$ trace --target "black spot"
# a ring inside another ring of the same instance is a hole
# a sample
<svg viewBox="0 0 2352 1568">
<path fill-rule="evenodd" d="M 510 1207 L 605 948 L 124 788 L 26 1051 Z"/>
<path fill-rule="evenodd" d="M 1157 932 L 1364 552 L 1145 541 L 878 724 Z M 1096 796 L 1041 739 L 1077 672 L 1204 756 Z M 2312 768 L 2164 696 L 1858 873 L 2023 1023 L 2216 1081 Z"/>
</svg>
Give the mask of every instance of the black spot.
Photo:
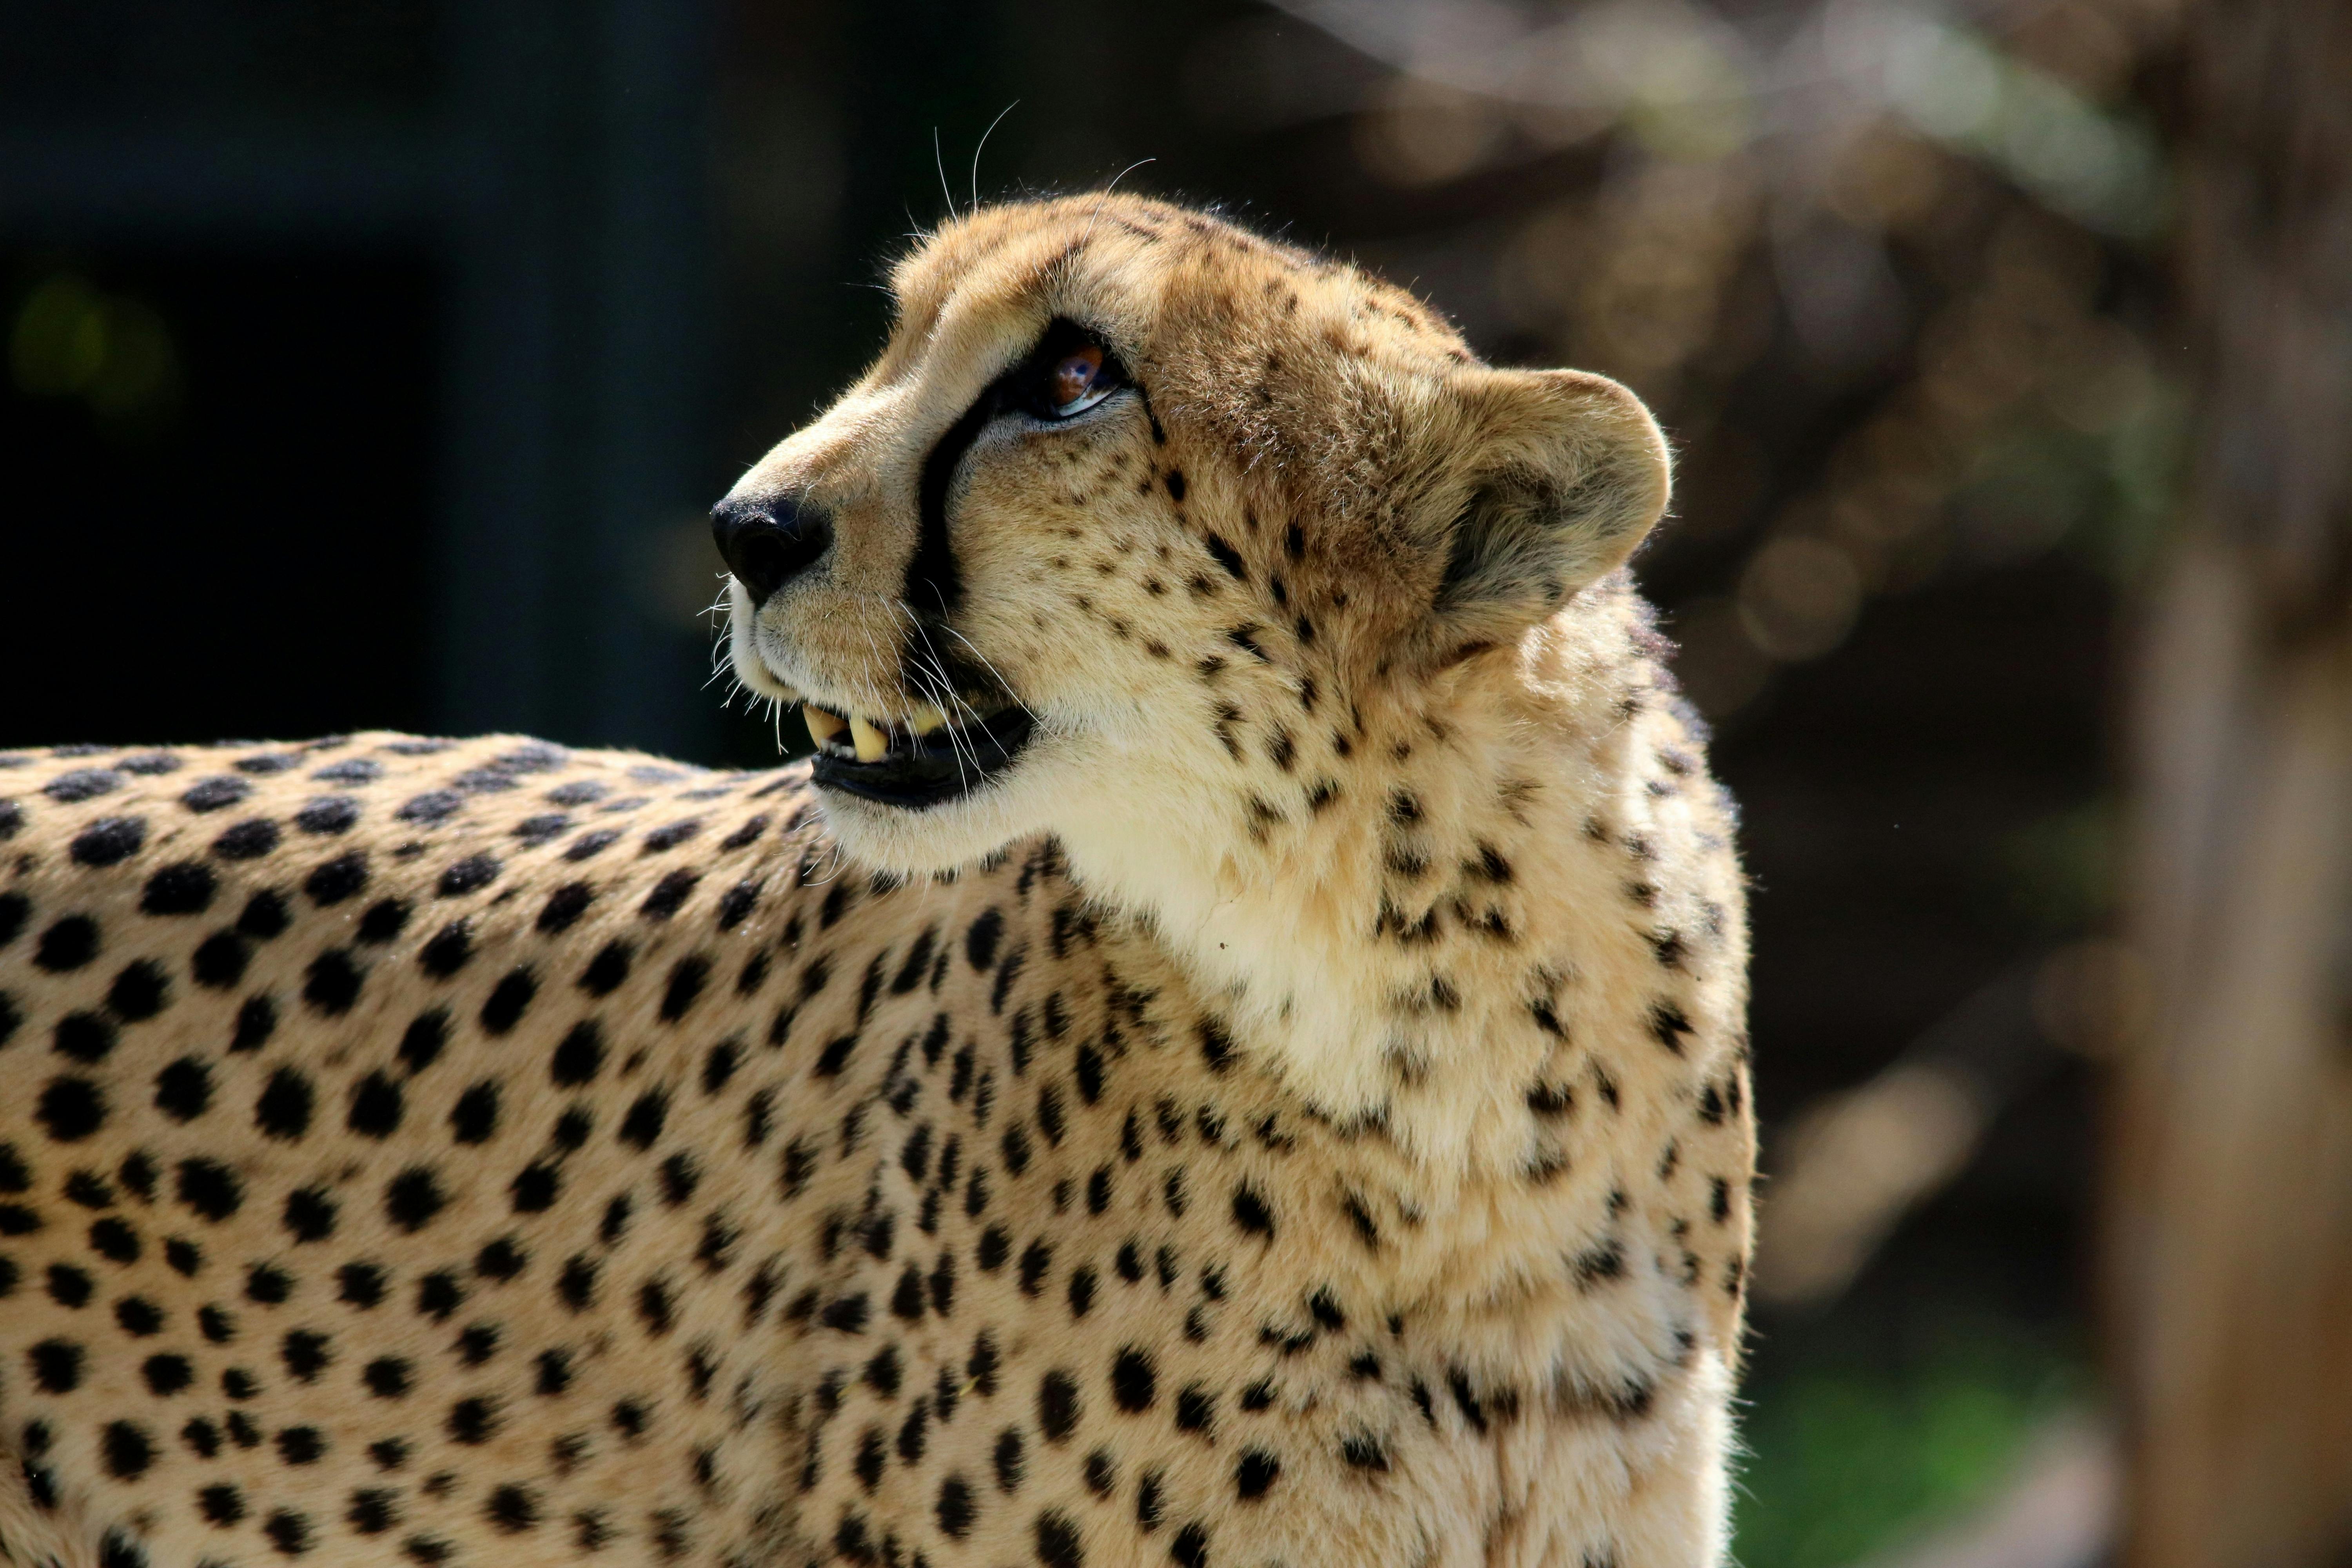
<svg viewBox="0 0 2352 1568">
<path fill-rule="evenodd" d="M 353 851 L 324 862 L 313 869 L 304 880 L 304 891 L 315 904 L 323 907 L 345 901 L 363 890 L 369 881 L 365 855 Z"/>
<path fill-rule="evenodd" d="M 558 888 L 548 898 L 536 921 L 537 929 L 543 933 L 556 933 L 568 930 L 589 908 L 594 898 L 594 891 L 587 883 L 572 882 Z"/>
<path fill-rule="evenodd" d="M 296 815 L 295 823 L 302 831 L 314 835 L 333 835 L 347 831 L 359 821 L 360 808 L 356 800 L 345 795 L 328 795 L 315 798 L 306 803 Z"/>
<path fill-rule="evenodd" d="M 1214 559 L 1234 578 L 1240 581 L 1247 581 L 1246 568 L 1238 552 L 1218 534 L 1212 531 L 1204 534 L 1204 543 Z"/>
<path fill-rule="evenodd" d="M 641 1284 L 637 1298 L 637 1312 L 649 1335 L 658 1338 L 668 1333 L 675 1325 L 675 1306 L 666 1282 L 656 1278 Z"/>
<path fill-rule="evenodd" d="M 114 1421 L 105 1427 L 102 1438 L 102 1458 L 107 1472 L 117 1479 L 132 1479 L 144 1473 L 154 1458 L 154 1445 L 143 1428 L 126 1421 Z"/>
<path fill-rule="evenodd" d="M 858 1037 L 853 1033 L 839 1037 L 829 1042 L 819 1053 L 812 1068 L 813 1074 L 819 1077 L 836 1077 L 846 1063 L 849 1056 L 858 1043 Z"/>
<path fill-rule="evenodd" d="M 174 916 L 199 913 L 209 906 L 217 886 L 212 869 L 196 861 L 183 861 L 162 867 L 151 876 L 142 892 L 141 910 L 150 915 Z"/>
<path fill-rule="evenodd" d="M 501 978 L 481 1008 L 479 1021 L 484 1031 L 495 1037 L 503 1037 L 514 1028 L 535 996 L 538 987 L 535 974 L 527 967 L 519 966 Z"/>
<path fill-rule="evenodd" d="M 463 805 L 463 796 L 456 791 L 444 789 L 426 792 L 409 799 L 394 813 L 398 820 L 426 825 L 438 823 L 457 812 Z"/>
<path fill-rule="evenodd" d="M 98 820 L 74 837 L 68 854 L 74 862 L 97 868 L 113 866 L 133 855 L 145 844 L 146 825 L 143 819 L 133 817 L 113 817 Z"/>
<path fill-rule="evenodd" d="M 1252 1185 L 1245 1184 L 1235 1189 L 1233 1200 L 1233 1215 L 1236 1226 L 1245 1233 L 1271 1239 L 1275 1231 L 1274 1215 L 1265 1197 Z"/>
<path fill-rule="evenodd" d="M 648 1150 L 660 1136 L 665 1124 L 668 1107 L 668 1096 L 665 1090 L 654 1089 L 646 1092 L 634 1102 L 625 1116 L 618 1132 L 620 1140 L 641 1151 Z"/>
<path fill-rule="evenodd" d="M 497 1407 L 491 1400 L 479 1395 L 458 1401 L 451 1409 L 446 1424 L 446 1431 L 454 1441 L 469 1446 L 478 1446 L 488 1442 L 499 1426 Z"/>
<path fill-rule="evenodd" d="M 719 900 L 717 914 L 717 924 L 721 931 L 733 929 L 748 917 L 755 907 L 761 885 L 757 879 L 746 879 L 730 888 Z"/>
<path fill-rule="evenodd" d="M 239 934 L 258 941 L 271 940 L 283 932 L 291 922 L 291 915 L 283 898 L 274 890 L 263 889 L 252 893 L 237 920 L 236 929 Z"/>
<path fill-rule="evenodd" d="M 1035 1521 L 1035 1549 L 1038 1561 L 1047 1568 L 1081 1568 L 1085 1561 L 1078 1527 L 1069 1517 L 1056 1510 L 1048 1510 L 1040 1514 Z"/>
<path fill-rule="evenodd" d="M 971 1487 L 961 1475 L 950 1474 L 941 1483 L 936 1506 L 935 1514 L 941 1531 L 950 1538 L 961 1540 L 970 1531 L 977 1515 L 976 1500 Z"/>
<path fill-rule="evenodd" d="M 1034 1239 L 1022 1255 L 1019 1267 L 1019 1284 L 1023 1293 L 1033 1297 L 1039 1293 L 1045 1277 L 1050 1270 L 1053 1250 L 1046 1242 Z"/>
<path fill-rule="evenodd" d="M 382 1302 L 386 1291 L 386 1281 L 383 1269 L 379 1266 L 363 1262 L 352 1262 L 338 1269 L 339 1300 L 362 1310 L 372 1309 Z"/>
<path fill-rule="evenodd" d="M 1047 1373 L 1041 1382 L 1037 1406 L 1041 1430 L 1049 1441 L 1059 1442 L 1067 1438 L 1077 1424 L 1081 1412 L 1081 1399 L 1076 1381 L 1069 1373 L 1057 1369 Z"/>
<path fill-rule="evenodd" d="M 313 1529 L 307 1516 L 292 1510 L 281 1509 L 271 1513 L 263 1531 L 278 1552 L 289 1557 L 305 1554 L 314 1543 Z"/>
<path fill-rule="evenodd" d="M 445 1009 L 435 1008 L 419 1015 L 404 1032 L 397 1054 L 410 1075 L 421 1072 L 439 1058 L 446 1043 L 450 1017 Z"/>
<path fill-rule="evenodd" d="M 679 868 L 666 875 L 647 895 L 640 907 L 640 912 L 645 918 L 666 921 L 673 917 L 701 879 L 699 873 Z"/>
<path fill-rule="evenodd" d="M 277 1026 L 278 1014 L 275 1001 L 266 994 L 256 994 L 241 1004 L 236 1017 L 229 1048 L 234 1053 L 247 1053 L 257 1050 L 268 1040 Z"/>
<path fill-rule="evenodd" d="M 281 1068 L 273 1074 L 256 1102 L 254 1120 L 256 1127 L 267 1136 L 288 1142 L 297 1141 L 306 1133 L 311 1121 L 314 1095 L 308 1077 L 292 1068 Z"/>
<path fill-rule="evenodd" d="M 476 1254 L 474 1266 L 477 1275 L 500 1281 L 509 1280 L 519 1275 L 527 1265 L 528 1254 L 512 1237 L 496 1238 L 484 1245 Z"/>
<path fill-rule="evenodd" d="M 487 886 L 498 877 L 502 868 L 501 863 L 488 853 L 476 853 L 454 863 L 445 869 L 436 886 L 436 896 L 454 897 L 472 893 Z"/>
<path fill-rule="evenodd" d="M 383 1489 L 362 1489 L 352 1492 L 346 1521 L 359 1534 L 369 1535 L 381 1533 L 395 1526 L 400 1517 L 396 1507 L 397 1492 Z"/>
<path fill-rule="evenodd" d="M 592 1018 L 576 1025 L 559 1044 L 551 1060 L 551 1080 L 559 1087 L 577 1087 L 593 1081 L 601 1068 L 605 1055 L 600 1027 Z"/>
<path fill-rule="evenodd" d="M 1213 1429 L 1215 1404 L 1214 1396 L 1200 1384 L 1189 1384 L 1179 1393 L 1174 1417 L 1176 1426 L 1181 1430 L 1195 1432 L 1208 1432 Z"/>
<path fill-rule="evenodd" d="M 507 1533 L 519 1533 L 535 1527 L 541 1519 L 540 1506 L 535 1493 L 527 1488 L 513 1483 L 497 1487 L 491 1493 L 484 1510 L 485 1515 L 495 1527 Z"/>
<path fill-rule="evenodd" d="M 249 955 L 245 942 L 232 931 L 224 930 L 215 933 L 199 945 L 192 958 L 191 971 L 198 984 L 211 989 L 224 989 L 233 986 L 243 977 Z"/>
<path fill-rule="evenodd" d="M 541 1213 L 551 1206 L 560 1190 L 561 1179 L 556 1168 L 542 1163 L 535 1163 L 518 1173 L 510 1184 L 509 1193 L 513 1211 L 519 1214 Z"/>
<path fill-rule="evenodd" d="M 386 1216 L 397 1229 L 413 1234 L 426 1226 L 447 1202 L 433 1170 L 415 1165 L 394 1178 L 385 1187 L 384 1205 Z"/>
<path fill-rule="evenodd" d="M 89 917 L 76 915 L 58 920 L 43 931 L 37 946 L 34 962 L 40 968 L 52 973 L 74 971 L 89 963 L 98 951 L 98 926 Z"/>
<path fill-rule="evenodd" d="M 44 1089 L 37 1103 L 35 1116 L 54 1142 L 64 1143 L 77 1142 L 92 1135 L 105 1121 L 108 1108 L 101 1089 L 90 1080 L 78 1077 L 61 1076 L 52 1079 Z"/>
<path fill-rule="evenodd" d="M 175 1354 L 163 1353 L 149 1357 L 142 1365 L 142 1378 L 152 1394 L 160 1397 L 169 1397 L 187 1388 L 193 1381 L 194 1373 L 186 1357 Z"/>
<path fill-rule="evenodd" d="M 999 1436 L 993 1447 L 993 1467 L 1000 1489 L 1008 1494 L 1017 1490 L 1025 1474 L 1025 1451 L 1018 1428 L 1006 1428 Z"/>
<path fill-rule="evenodd" d="M 1205 1526 L 1198 1522 L 1191 1522 L 1181 1529 L 1171 1543 L 1171 1559 L 1181 1568 L 1208 1568 L 1208 1534 Z"/>
<path fill-rule="evenodd" d="M 69 1310 L 78 1310 L 88 1304 L 94 1291 L 94 1286 L 89 1273 L 72 1266 L 59 1263 L 50 1265 L 46 1275 L 47 1291 L 54 1300 Z"/>
<path fill-rule="evenodd" d="M 89 1013 L 71 1013 L 60 1019 L 53 1033 L 53 1050 L 58 1054 L 86 1065 L 92 1065 L 103 1060 L 110 1053 L 118 1040 L 118 1030 L 105 1020 Z"/>
<path fill-rule="evenodd" d="M 470 959 L 472 949 L 470 930 L 466 921 L 459 920 L 448 923 L 423 946 L 419 953 L 419 965 L 430 977 L 446 980 L 455 975 Z"/>
<path fill-rule="evenodd" d="M 91 1249 L 111 1261 L 124 1266 L 136 1262 L 143 1249 L 137 1231 L 121 1218 L 108 1217 L 95 1222 L 90 1226 L 88 1237 Z"/>
<path fill-rule="evenodd" d="M 322 1187 L 312 1186 L 297 1191 L 287 1197 L 281 1226 L 297 1244 L 313 1242 L 331 1237 L 336 1227 L 338 1206 Z"/>
<path fill-rule="evenodd" d="M 568 1261 L 559 1276 L 557 1289 L 560 1299 L 574 1312 L 583 1311 L 593 1304 L 600 1268 L 595 1260 L 583 1254 L 576 1255 Z"/>
<path fill-rule="evenodd" d="M 299 1330 L 286 1333 L 280 1346 L 281 1361 L 292 1375 L 304 1384 L 313 1382 L 332 1359 L 328 1336 L 318 1331 Z"/>
<path fill-rule="evenodd" d="M 291 1277 L 283 1270 L 268 1264 L 255 1264 L 248 1268 L 247 1292 L 248 1299 L 257 1303 L 268 1305 L 282 1304 L 290 1295 L 293 1282 Z"/>
<path fill-rule="evenodd" d="M 487 1080 L 473 1085 L 459 1097 L 449 1113 L 449 1123 L 454 1140 L 460 1144 L 478 1144 L 488 1141 L 497 1127 L 499 1106 L 499 1094 L 496 1082 Z"/>
<path fill-rule="evenodd" d="M 152 961 L 141 959 L 124 967 L 110 986 L 107 1004 L 110 1010 L 125 1022 L 143 1021 L 160 1012 L 169 999 L 169 982 L 163 970 Z"/>
<path fill-rule="evenodd" d="M 351 1131 L 379 1139 L 388 1137 L 398 1126 L 404 1112 L 404 1094 L 398 1084 L 380 1072 L 371 1072 L 352 1087 L 347 1121 Z"/>
<path fill-rule="evenodd" d="M 700 1168 L 691 1154 L 682 1151 L 663 1161 L 658 1173 L 664 1201 L 672 1208 L 681 1206 L 691 1198 L 700 1181 Z M 878 1247 L 875 1238 L 869 1237 L 869 1248 L 878 1257 L 887 1257 L 888 1253 L 889 1219 L 886 1213 L 879 1224 Z"/>
<path fill-rule="evenodd" d="M 281 831 L 276 823 L 263 818 L 252 818 L 235 824 L 221 833 L 211 847 L 212 853 L 222 858 L 236 861 L 254 859 L 266 856 L 276 848 L 281 838 Z"/>
<path fill-rule="evenodd" d="M 591 858 L 619 840 L 621 834 L 617 829 L 601 829 L 583 834 L 565 848 L 562 856 L 565 860 L 576 863 Z"/>
<path fill-rule="evenodd" d="M 1122 1410 L 1133 1413 L 1150 1409 L 1156 1396 L 1156 1368 L 1150 1353 L 1139 1347 L 1129 1346 L 1120 1352 L 1114 1361 L 1110 1380 L 1115 1401 Z"/>
<path fill-rule="evenodd" d="M 321 953 L 307 968 L 302 996 L 310 1007 L 324 1016 L 340 1017 L 350 1011 L 361 990 L 363 975 L 347 950 L 333 949 Z"/>
<path fill-rule="evenodd" d="M 317 1427 L 302 1426 L 284 1428 L 277 1435 L 276 1445 L 283 1461 L 289 1466 L 301 1466 L 315 1463 L 326 1451 L 327 1440 Z"/>
<path fill-rule="evenodd" d="M 242 1493 L 236 1485 L 228 1483 L 215 1483 L 200 1489 L 197 1494 L 199 1510 L 206 1521 L 217 1527 L 227 1528 L 239 1522 L 247 1516 L 247 1508 Z"/>
<path fill-rule="evenodd" d="M 664 1022 L 674 1022 L 682 1017 L 698 997 L 708 978 L 710 965 L 708 959 L 699 955 L 689 955 L 679 960 L 673 967 L 658 1015 Z"/>
<path fill-rule="evenodd" d="M 61 1394 L 72 1392 L 80 1384 L 85 1356 L 83 1349 L 78 1342 L 59 1338 L 51 1338 L 36 1343 L 26 1351 L 26 1358 L 36 1386 L 46 1394 Z"/>
<path fill-rule="evenodd" d="M 599 997 L 609 994 L 627 979 L 634 956 L 634 947 L 627 942 L 616 940 L 606 943 L 593 957 L 577 983 L 582 990 Z"/>
<path fill-rule="evenodd" d="M 247 780 L 231 775 L 217 775 L 198 781 L 181 795 L 180 803 L 191 812 L 202 814 L 223 809 L 242 800 L 250 794 L 252 786 Z"/>
</svg>

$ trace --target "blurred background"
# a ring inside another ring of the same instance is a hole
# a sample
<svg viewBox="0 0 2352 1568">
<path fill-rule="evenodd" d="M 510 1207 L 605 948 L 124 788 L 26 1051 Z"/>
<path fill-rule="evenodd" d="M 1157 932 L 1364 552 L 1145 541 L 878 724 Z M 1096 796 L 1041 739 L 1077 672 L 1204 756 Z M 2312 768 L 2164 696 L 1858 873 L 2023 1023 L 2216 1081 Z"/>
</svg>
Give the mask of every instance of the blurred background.
<svg viewBox="0 0 2352 1568">
<path fill-rule="evenodd" d="M 2352 10 L 2337 0 L 1221 0 L 1154 7 L 980 0 L 19 0 L 0 9 L 0 744 L 497 727 L 746 766 L 774 760 L 775 736 L 709 680 L 717 567 L 701 513 L 740 469 L 849 379 L 881 339 L 885 265 L 950 204 L 1103 184 L 1192 199 L 1411 285 L 1495 361 L 1602 370 L 1652 402 L 1681 453 L 1675 519 L 1638 563 L 1740 801 L 1757 894 L 1754 1029 L 1768 1168 L 1737 1538 L 1747 1568 L 2352 1565 Z"/>
</svg>

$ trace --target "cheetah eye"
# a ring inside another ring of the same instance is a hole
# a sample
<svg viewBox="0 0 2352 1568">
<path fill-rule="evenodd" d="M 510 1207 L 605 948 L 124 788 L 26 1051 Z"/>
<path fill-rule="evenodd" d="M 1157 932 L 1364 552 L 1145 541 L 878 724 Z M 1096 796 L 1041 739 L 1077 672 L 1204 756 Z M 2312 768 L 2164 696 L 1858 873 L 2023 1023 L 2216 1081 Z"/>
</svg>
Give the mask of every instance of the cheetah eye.
<svg viewBox="0 0 2352 1568">
<path fill-rule="evenodd" d="M 1055 320 L 1024 363 L 1010 378 L 1011 401 L 1034 417 L 1049 422 L 1069 419 L 1098 405 L 1128 383 L 1119 361 L 1090 331 L 1066 320 Z"/>
<path fill-rule="evenodd" d="M 1097 405 L 1113 390 L 1113 377 L 1105 374 L 1106 361 L 1101 347 L 1087 343 L 1062 356 L 1049 371 L 1045 400 L 1047 411 L 1053 417 L 1066 418 Z"/>
</svg>

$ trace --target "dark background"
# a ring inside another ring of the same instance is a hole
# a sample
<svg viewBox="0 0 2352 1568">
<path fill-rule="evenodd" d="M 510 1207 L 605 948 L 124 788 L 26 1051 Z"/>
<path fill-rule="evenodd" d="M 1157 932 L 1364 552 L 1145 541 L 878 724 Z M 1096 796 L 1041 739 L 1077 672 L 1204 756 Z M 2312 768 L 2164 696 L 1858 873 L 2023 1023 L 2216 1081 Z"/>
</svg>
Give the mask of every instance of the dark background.
<svg viewBox="0 0 2352 1568">
<path fill-rule="evenodd" d="M 1267 6 L 488 0 L 30 0 L 0 12 L 0 302 L 11 371 L 0 398 L 0 742 L 156 742 L 384 728 L 513 731 L 746 766 L 774 759 L 772 731 L 709 682 L 718 566 L 699 516 L 738 472 L 846 382 L 881 341 L 883 268 L 953 200 L 1101 184 L 1190 198 L 1411 283 L 1496 360 L 1602 369 L 1650 397 L 1682 452 L 1677 518 L 1638 563 L 1718 733 L 1716 763 L 1744 805 L 1756 915 L 1754 1029 L 1769 1167 L 1785 1175 L 1789 1131 L 1900 1061 L 1944 1063 L 1978 1091 L 1979 1117 L 1958 1173 L 1897 1203 L 1853 1277 L 1759 1300 L 1739 1550 L 1751 1568 L 1854 1563 L 1995 1498 L 2040 1432 L 2099 1406 L 2088 1352 L 2089 1074 L 2051 997 L 2106 912 L 2111 647 L 2168 489 L 2161 196 L 2068 182 L 2066 135 L 2140 148 L 2166 111 L 2166 37 L 2091 2 L 1979 8 L 1932 49 L 1804 73 L 1812 6 L 1450 8 L 1441 4 Z M 1427 40 L 1591 22 L 1578 49 L 1617 47 L 1597 18 L 1633 15 L 1632 89 L 1571 103 L 1493 74 L 1510 40 L 1472 58 Z M 1990 58 L 2000 111 L 1948 101 Z"/>
</svg>

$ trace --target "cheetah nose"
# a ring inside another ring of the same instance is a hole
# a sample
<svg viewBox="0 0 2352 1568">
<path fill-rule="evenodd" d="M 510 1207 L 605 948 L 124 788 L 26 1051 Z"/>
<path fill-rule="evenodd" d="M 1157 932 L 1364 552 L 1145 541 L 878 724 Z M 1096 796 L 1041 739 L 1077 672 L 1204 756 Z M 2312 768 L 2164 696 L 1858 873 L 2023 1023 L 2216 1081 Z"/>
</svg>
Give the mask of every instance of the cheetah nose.
<svg viewBox="0 0 2352 1568">
<path fill-rule="evenodd" d="M 767 498 L 722 500 L 711 512 L 714 542 L 728 568 L 751 596 L 755 608 L 815 562 L 830 545 L 834 532 L 824 510 L 803 502 L 789 492 Z"/>
</svg>

